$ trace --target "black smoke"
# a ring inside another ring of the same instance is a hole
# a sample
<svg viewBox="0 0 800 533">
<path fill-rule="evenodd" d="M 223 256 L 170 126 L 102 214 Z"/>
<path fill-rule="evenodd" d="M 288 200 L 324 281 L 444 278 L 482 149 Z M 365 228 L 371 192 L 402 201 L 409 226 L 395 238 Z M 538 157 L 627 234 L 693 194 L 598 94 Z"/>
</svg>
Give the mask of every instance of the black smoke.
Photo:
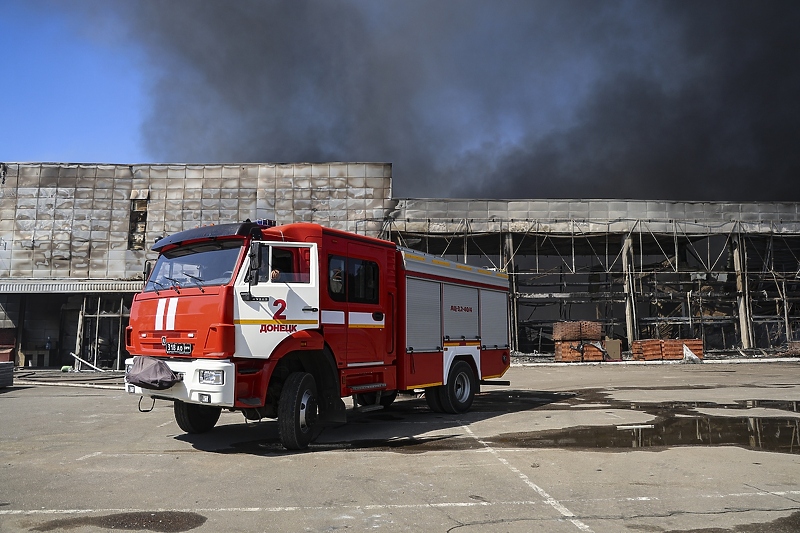
<svg viewBox="0 0 800 533">
<path fill-rule="evenodd" d="M 145 51 L 151 80 L 152 108 L 142 129 L 148 150 L 157 160 L 179 162 L 372 161 L 393 162 L 395 197 L 592 198 L 636 198 L 696 200 L 800 200 L 800 3 L 795 0 L 612 1 L 562 0 L 299 0 L 281 1 L 142 0 L 117 5 L 127 33 Z"/>
</svg>

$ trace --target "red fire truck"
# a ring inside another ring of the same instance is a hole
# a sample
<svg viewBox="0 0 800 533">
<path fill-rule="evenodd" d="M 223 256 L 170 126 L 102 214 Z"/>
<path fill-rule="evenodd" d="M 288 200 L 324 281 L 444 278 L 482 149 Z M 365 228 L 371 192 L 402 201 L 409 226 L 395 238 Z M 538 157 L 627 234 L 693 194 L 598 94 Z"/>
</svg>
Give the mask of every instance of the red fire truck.
<svg viewBox="0 0 800 533">
<path fill-rule="evenodd" d="M 391 242 L 305 223 L 277 226 L 248 222 L 190 229 L 159 240 L 152 249 L 160 253 L 142 292 L 135 296 L 126 333 L 126 348 L 134 357 L 128 360 L 127 391 L 132 394 L 173 401 L 176 422 L 187 433 L 206 432 L 215 426 L 222 409 L 241 411 L 248 420 L 277 417 L 282 445 L 289 449 L 304 449 L 326 423 L 346 422 L 345 397 L 352 396 L 362 407 L 388 407 L 399 393 L 424 392 L 429 407 L 435 412 L 460 413 L 470 408 L 481 381 L 501 377 L 509 367 L 508 318 L 508 279 L 506 273 L 469 266 L 401 247 Z M 146 363 L 158 365 L 174 377 L 153 387 L 133 380 L 131 372 Z"/>
</svg>

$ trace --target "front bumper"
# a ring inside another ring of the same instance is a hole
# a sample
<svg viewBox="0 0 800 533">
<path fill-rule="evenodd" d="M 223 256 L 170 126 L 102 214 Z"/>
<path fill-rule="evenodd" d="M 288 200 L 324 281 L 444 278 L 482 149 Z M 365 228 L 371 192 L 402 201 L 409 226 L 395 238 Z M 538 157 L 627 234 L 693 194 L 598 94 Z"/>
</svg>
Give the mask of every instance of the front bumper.
<svg viewBox="0 0 800 533">
<path fill-rule="evenodd" d="M 234 403 L 235 379 L 235 365 L 229 361 L 223 360 L 194 359 L 186 361 L 164 360 L 172 371 L 183 375 L 183 380 L 164 390 L 149 390 L 128 383 L 126 378 L 125 386 L 127 393 L 170 400 L 179 400 L 184 402 L 223 407 L 233 407 Z M 200 370 L 223 371 L 224 375 L 223 383 L 219 385 L 206 384 L 199 381 Z M 126 359 L 126 367 L 130 367 L 133 363 L 133 359 Z"/>
</svg>

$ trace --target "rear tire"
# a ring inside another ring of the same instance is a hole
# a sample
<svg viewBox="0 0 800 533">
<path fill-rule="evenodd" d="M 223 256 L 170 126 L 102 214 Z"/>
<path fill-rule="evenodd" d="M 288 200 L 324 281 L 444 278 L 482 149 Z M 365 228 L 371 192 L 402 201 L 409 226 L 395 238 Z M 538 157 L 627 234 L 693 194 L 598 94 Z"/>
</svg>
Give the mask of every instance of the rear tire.
<svg viewBox="0 0 800 533">
<path fill-rule="evenodd" d="M 187 433 L 192 434 L 204 433 L 212 429 L 218 421 L 222 409 L 219 407 L 215 407 L 189 403 L 176 400 L 173 405 L 175 419 L 180 428 Z"/>
<path fill-rule="evenodd" d="M 439 399 L 445 412 L 453 414 L 457 414 L 465 412 L 470 408 L 473 402 L 475 393 L 479 387 L 471 366 L 463 360 L 458 360 L 452 366 L 448 378 L 447 384 L 440 389 Z"/>
<path fill-rule="evenodd" d="M 439 391 L 444 387 L 438 386 L 432 387 L 425 388 L 425 396 L 426 402 L 428 406 L 433 412 L 438 413 L 443 413 L 444 411 L 441 401 L 440 402 Z"/>
<path fill-rule="evenodd" d="M 287 450 L 301 450 L 307 448 L 314 437 L 319 413 L 318 408 L 317 390 L 314 378 L 311 374 L 302 372 L 294 372 L 289 375 L 285 382 L 279 399 L 278 410 L 278 419 L 281 443 Z"/>
</svg>

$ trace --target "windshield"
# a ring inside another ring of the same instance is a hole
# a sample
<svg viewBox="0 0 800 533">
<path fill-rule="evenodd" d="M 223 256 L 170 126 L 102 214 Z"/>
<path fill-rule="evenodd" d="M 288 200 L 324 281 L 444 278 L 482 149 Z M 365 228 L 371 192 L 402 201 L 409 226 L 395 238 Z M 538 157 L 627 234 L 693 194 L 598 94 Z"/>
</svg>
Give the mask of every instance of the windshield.
<svg viewBox="0 0 800 533">
<path fill-rule="evenodd" d="M 204 242 L 181 247 L 167 251 L 160 255 L 145 287 L 145 292 L 192 287 L 202 287 L 227 284 L 232 278 L 241 248 L 244 241 L 239 239 Z"/>
</svg>

